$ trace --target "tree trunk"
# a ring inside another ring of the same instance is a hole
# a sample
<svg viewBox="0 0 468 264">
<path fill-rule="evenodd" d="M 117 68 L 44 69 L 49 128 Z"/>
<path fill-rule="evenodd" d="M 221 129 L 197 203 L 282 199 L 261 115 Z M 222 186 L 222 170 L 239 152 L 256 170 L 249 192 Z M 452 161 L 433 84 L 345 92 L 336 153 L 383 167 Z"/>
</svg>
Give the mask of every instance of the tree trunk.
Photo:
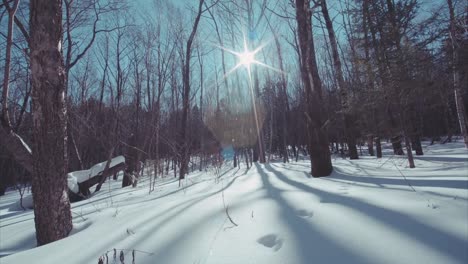
<svg viewBox="0 0 468 264">
<path fill-rule="evenodd" d="M 8 100 L 10 77 L 11 51 L 13 43 L 14 24 L 14 20 L 17 9 L 19 4 L 19 0 L 15 0 L 11 8 L 8 3 L 4 0 L 3 2 L 8 12 L 8 28 L 6 44 L 5 53 L 4 78 L 3 78 L 2 105 L 1 121 L 3 127 L 7 127 L 11 129 L 11 125 L 9 115 L 8 104 L 9 104 Z"/>
<path fill-rule="evenodd" d="M 412 147 L 415 151 L 416 155 L 418 155 L 419 156 L 424 154 L 423 151 L 420 138 L 419 135 L 413 135 L 411 138 L 411 143 Z"/>
<path fill-rule="evenodd" d="M 298 26 L 299 47 L 302 55 L 301 64 L 301 75 L 303 83 L 305 87 L 307 104 L 308 108 L 306 114 L 306 120 L 308 131 L 309 150 L 312 169 L 312 176 L 315 177 L 329 176 L 333 170 L 330 152 L 328 145 L 328 137 L 326 131 L 326 124 L 322 119 L 323 105 L 321 92 L 321 81 L 319 77 L 315 55 L 314 42 L 312 32 L 310 0 L 296 0 L 296 18 Z"/>
<path fill-rule="evenodd" d="M 367 142 L 369 154 L 370 156 L 374 156 L 373 140 L 373 135 L 369 135 L 368 138 Z"/>
<path fill-rule="evenodd" d="M 459 66 L 463 65 L 459 58 L 459 52 L 460 42 L 458 39 L 463 37 L 458 35 L 463 35 L 463 30 L 461 30 L 461 34 L 457 32 L 457 28 L 454 8 L 451 0 L 446 0 L 449 8 L 450 22 L 450 37 L 452 49 L 452 66 L 453 84 L 457 115 L 460 127 L 460 131 L 464 139 L 465 147 L 468 148 L 468 133 L 466 121 L 467 117 L 464 104 L 460 82 Z M 466 82 L 465 85 L 466 88 Z"/>
<path fill-rule="evenodd" d="M 186 44 L 185 58 L 185 62 L 183 66 L 183 86 L 184 90 L 183 95 L 183 107 L 181 129 L 181 148 L 182 146 L 181 161 L 179 175 L 180 180 L 184 179 L 186 174 L 188 170 L 189 156 L 189 149 L 188 134 L 187 130 L 188 128 L 187 123 L 190 105 L 190 62 L 192 50 L 192 44 L 196 34 L 199 22 L 201 18 L 202 12 L 202 7 L 205 0 L 200 0 L 198 10 L 191 33 L 188 40 Z"/>
<path fill-rule="evenodd" d="M 138 178 L 139 156 L 139 151 L 136 146 L 137 146 L 137 136 L 133 134 L 132 134 L 129 139 L 129 143 L 126 147 L 125 160 L 125 164 L 126 162 L 127 166 L 124 172 L 124 175 L 122 183 L 122 188 L 127 186 L 132 185 L 136 187 L 137 180 Z"/>
<path fill-rule="evenodd" d="M 380 137 L 376 137 L 375 140 L 376 150 L 376 154 L 377 158 L 382 158 L 382 150 L 381 146 Z"/>
<path fill-rule="evenodd" d="M 339 56 L 337 41 L 334 30 L 332 21 L 329 15 L 327 5 L 325 0 L 321 0 L 321 7 L 323 15 L 327 29 L 332 51 L 333 63 L 335 74 L 339 88 L 341 105 L 342 116 L 342 120 L 344 124 L 344 132 L 346 140 L 348 144 L 350 159 L 359 159 L 356 146 L 356 140 L 352 129 L 353 125 L 353 118 L 349 112 L 348 99 L 348 95 L 347 90 L 344 79 L 343 74 L 340 57 Z"/>
<path fill-rule="evenodd" d="M 409 138 L 405 135 L 404 137 L 405 139 L 405 143 L 409 165 L 410 168 L 415 168 L 414 158 L 413 156 L 411 147 Z"/>
<path fill-rule="evenodd" d="M 67 116 L 65 98 L 65 70 L 63 62 L 61 46 L 62 36 L 62 1 L 58 0 L 43 1 L 39 0 L 30 0 L 30 44 L 31 51 L 30 55 L 32 83 L 33 140 L 33 166 L 32 185 L 37 243 L 43 245 L 66 237 L 72 229 L 72 219 L 68 194 L 66 172 L 68 159 L 67 154 L 67 141 L 66 132 Z"/>
<path fill-rule="evenodd" d="M 394 136 L 396 137 L 392 137 L 391 139 L 393 150 L 395 155 L 404 155 L 404 153 L 401 142 L 401 136 Z"/>
<path fill-rule="evenodd" d="M 234 147 L 234 153 L 233 162 L 233 166 L 235 169 L 238 165 L 238 161 L 237 156 L 238 156 L 238 152 Z"/>
</svg>

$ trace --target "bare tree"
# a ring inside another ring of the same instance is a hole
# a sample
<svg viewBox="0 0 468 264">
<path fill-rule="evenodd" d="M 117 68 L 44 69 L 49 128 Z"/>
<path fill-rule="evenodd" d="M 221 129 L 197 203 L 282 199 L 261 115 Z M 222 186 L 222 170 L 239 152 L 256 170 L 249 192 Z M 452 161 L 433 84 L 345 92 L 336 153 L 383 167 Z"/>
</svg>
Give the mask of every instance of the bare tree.
<svg viewBox="0 0 468 264">
<path fill-rule="evenodd" d="M 61 50 L 62 32 L 62 0 L 51 1 L 33 0 L 30 3 L 30 27 L 31 31 L 30 40 L 31 55 L 30 53 L 33 92 L 32 96 L 33 122 L 33 170 L 32 185 L 35 217 L 36 235 L 38 245 L 43 245 L 66 237 L 72 229 L 72 219 L 68 194 L 66 174 L 68 158 L 67 151 L 66 126 L 67 115 L 65 99 L 65 84 L 66 74 Z"/>
<path fill-rule="evenodd" d="M 329 14 L 326 2 L 326 0 L 320 0 L 321 9 L 325 22 L 331 46 L 333 62 L 335 77 L 337 81 L 339 89 L 340 94 L 341 108 L 342 113 L 341 113 L 344 129 L 344 133 L 348 144 L 350 159 L 358 159 L 358 155 L 356 146 L 356 142 L 352 127 L 353 118 L 350 113 L 349 105 L 348 100 L 348 94 L 347 90 L 348 88 L 345 83 L 340 56 L 338 50 L 338 46 L 332 21 Z"/>
<path fill-rule="evenodd" d="M 13 43 L 13 34 L 14 30 L 13 21 L 16 21 L 15 14 L 19 4 L 19 0 L 14 1 L 12 8 L 6 0 L 3 1 L 9 15 L 7 39 L 5 53 L 6 51 L 2 97 L 2 107 L 0 131 L 0 143 L 14 156 L 15 160 L 29 172 L 32 173 L 33 169 L 31 151 L 29 147 L 21 137 L 13 131 L 10 119 L 8 106 L 9 94 L 10 73 L 11 51 Z"/>
<path fill-rule="evenodd" d="M 299 43 L 299 47 L 302 55 L 301 59 L 301 74 L 304 87 L 306 92 L 307 110 L 305 117 L 308 129 L 309 150 L 312 168 L 312 176 L 316 177 L 329 176 L 334 168 L 332 167 L 327 133 L 326 132 L 327 122 L 323 122 L 323 112 L 322 85 L 319 77 L 315 55 L 314 42 L 312 32 L 311 18 L 313 9 L 310 6 L 310 0 L 296 0 L 296 15 Z"/>
<path fill-rule="evenodd" d="M 208 10 L 217 3 L 217 1 L 213 4 L 203 9 L 204 1 L 206 0 L 199 0 L 199 4 L 193 26 L 185 47 L 185 56 L 183 66 L 182 78 L 183 82 L 183 104 L 181 126 L 181 140 L 182 144 L 181 157 L 181 165 L 179 175 L 179 179 L 184 179 L 186 174 L 188 170 L 188 165 L 190 157 L 189 148 L 189 143 L 187 129 L 188 129 L 187 124 L 188 116 L 190 105 L 190 73 L 190 66 L 192 54 L 192 46 L 198 27 L 201 17 L 204 12 Z"/>
<path fill-rule="evenodd" d="M 458 118 L 461 133 L 464 139 L 465 147 L 468 148 L 468 136 L 467 121 L 467 116 L 463 99 L 463 95 L 460 81 L 460 77 L 459 68 L 461 64 L 459 53 L 461 42 L 459 39 L 462 37 L 463 32 L 457 32 L 457 22 L 455 16 L 454 6 L 453 5 L 452 0 L 446 0 L 449 8 L 450 28 L 450 38 L 452 57 L 452 63 L 453 86 L 456 106 L 456 110 Z"/>
</svg>

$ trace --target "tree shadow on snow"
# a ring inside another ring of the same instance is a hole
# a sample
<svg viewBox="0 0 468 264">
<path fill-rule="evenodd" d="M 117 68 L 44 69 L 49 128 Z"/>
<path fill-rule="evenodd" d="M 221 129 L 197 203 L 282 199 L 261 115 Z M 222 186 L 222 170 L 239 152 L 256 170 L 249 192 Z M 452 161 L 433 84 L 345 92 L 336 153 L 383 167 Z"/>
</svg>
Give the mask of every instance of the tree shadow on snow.
<svg viewBox="0 0 468 264">
<path fill-rule="evenodd" d="M 358 211 L 369 216 L 382 223 L 392 227 L 398 229 L 412 238 L 422 243 L 447 256 L 455 259 L 463 264 L 468 258 L 468 253 L 466 249 L 466 240 L 461 239 L 417 221 L 406 215 L 399 212 L 379 207 L 375 205 L 350 197 L 327 192 L 296 181 L 290 179 L 280 172 L 276 170 L 268 164 L 264 166 L 266 170 L 274 174 L 277 178 L 285 183 L 317 196 L 320 198 L 321 203 L 333 203 L 343 205 Z"/>
<path fill-rule="evenodd" d="M 374 176 L 363 168 L 357 164 L 353 164 L 353 165 L 367 174 L 367 176 L 361 175 L 352 175 L 345 172 L 341 168 L 334 167 L 334 171 L 332 175 L 332 178 L 356 182 L 372 184 L 381 186 L 386 185 L 408 185 L 408 181 L 412 186 L 427 187 L 438 187 L 460 189 L 468 189 L 468 180 L 438 179 L 414 179 L 418 177 L 418 176 L 407 178 L 407 182 L 401 175 L 397 175 L 390 177 L 386 177 Z"/>
<path fill-rule="evenodd" d="M 126 214 L 129 219 L 128 221 L 129 225 L 136 227 L 134 231 L 138 235 L 143 233 L 145 237 L 141 237 L 128 248 L 140 248 L 139 245 L 145 245 L 145 241 L 150 238 L 158 235 L 159 231 L 169 224 L 181 214 L 188 213 L 191 208 L 207 199 L 223 192 L 231 187 L 241 175 L 234 175 L 238 170 L 229 179 L 228 183 L 218 190 L 196 196 L 192 195 L 183 200 L 172 205 L 162 214 L 156 216 L 152 214 L 144 214 L 137 218 L 134 218 L 134 214 L 127 211 Z M 173 237 L 171 241 L 167 241 L 166 238 L 161 237 L 160 245 L 164 245 L 162 250 L 158 250 L 158 252 L 165 252 L 159 256 L 156 254 L 150 257 L 152 259 L 144 258 L 137 263 L 155 263 L 155 259 L 159 263 L 170 263 L 163 261 L 163 257 L 167 257 L 173 250 L 175 254 L 180 254 L 177 246 L 179 242 L 183 241 L 183 238 L 198 228 L 198 226 L 191 225 L 185 232 L 181 232 L 179 236 Z M 152 198 L 139 202 L 140 206 L 132 209 L 136 212 L 145 212 L 154 208 L 154 204 L 148 202 L 160 199 L 180 190 L 179 190 L 160 196 Z M 95 256 L 95 258 L 83 260 L 83 263 L 91 263 L 98 259 L 99 255 L 105 253 L 97 250 L 85 255 L 88 256 Z M 203 219 L 207 221 L 199 221 L 198 225 L 209 224 L 209 215 Z M 224 215 L 224 211 L 221 206 L 217 212 Z M 115 248 L 115 244 L 107 244 L 109 249 Z M 106 239 L 106 241 L 118 241 L 123 239 Z M 151 232 L 145 232 L 140 229 L 140 226 L 147 230 L 151 230 Z M 232 205 L 230 208 L 234 208 Z M 146 250 L 152 250 L 144 248 Z M 243 202 L 247 203 L 248 201 Z"/>
<path fill-rule="evenodd" d="M 415 160 L 422 160 L 431 162 L 454 163 L 465 163 L 465 167 L 467 165 L 468 161 L 468 159 L 465 157 L 460 157 L 440 156 L 432 155 L 428 155 L 426 156 L 414 156 Z"/>
<path fill-rule="evenodd" d="M 295 244 L 299 247 L 298 250 L 303 263 L 371 263 L 371 261 L 364 256 L 360 256 L 353 252 L 343 247 L 338 243 L 328 238 L 319 230 L 313 227 L 313 225 L 305 219 L 298 216 L 296 210 L 281 196 L 283 192 L 270 183 L 269 176 L 265 170 L 272 172 L 278 177 L 279 172 L 272 170 L 270 165 L 266 164 L 264 170 L 257 162 L 255 165 L 263 183 L 263 185 L 267 192 L 267 197 L 277 202 L 281 209 L 281 216 L 295 236 Z"/>
</svg>

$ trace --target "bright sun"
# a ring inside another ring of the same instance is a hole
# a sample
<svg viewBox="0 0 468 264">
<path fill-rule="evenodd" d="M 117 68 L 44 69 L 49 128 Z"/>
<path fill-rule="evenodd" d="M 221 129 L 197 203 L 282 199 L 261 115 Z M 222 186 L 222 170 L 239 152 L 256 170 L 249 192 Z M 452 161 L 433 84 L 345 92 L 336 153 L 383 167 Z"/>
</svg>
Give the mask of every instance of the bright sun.
<svg viewBox="0 0 468 264">
<path fill-rule="evenodd" d="M 263 49 L 267 45 L 269 41 L 259 46 L 253 50 L 249 50 L 248 47 L 247 41 L 244 34 L 243 44 L 244 48 L 244 52 L 238 52 L 227 48 L 222 46 L 217 46 L 217 47 L 226 51 L 236 56 L 238 61 L 238 63 L 230 70 L 224 74 L 223 79 L 228 77 L 232 73 L 242 66 L 243 66 L 247 69 L 250 79 L 251 75 L 251 65 L 254 64 L 261 66 L 280 73 L 285 73 L 281 71 L 255 59 L 255 55 Z"/>
<path fill-rule="evenodd" d="M 251 67 L 249 66 L 253 63 L 255 63 L 255 54 L 254 52 L 246 51 L 245 52 L 238 54 L 239 62 L 239 64 L 243 65 L 247 67 Z"/>
</svg>

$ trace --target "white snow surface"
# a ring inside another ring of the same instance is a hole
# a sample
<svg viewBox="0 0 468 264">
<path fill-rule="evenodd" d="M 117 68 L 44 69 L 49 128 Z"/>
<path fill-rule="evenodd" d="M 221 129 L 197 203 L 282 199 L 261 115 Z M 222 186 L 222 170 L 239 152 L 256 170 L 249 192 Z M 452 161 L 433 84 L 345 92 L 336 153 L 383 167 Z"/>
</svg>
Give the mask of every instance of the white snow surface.
<svg viewBox="0 0 468 264">
<path fill-rule="evenodd" d="M 266 263 L 446 263 L 468 263 L 468 152 L 460 142 L 442 145 L 424 146 L 425 156 L 414 156 L 417 168 L 409 169 L 405 158 L 392 156 L 387 149 L 382 160 L 363 155 L 359 160 L 345 160 L 337 157 L 333 159 L 334 171 L 330 177 L 310 178 L 310 162 L 305 159 L 285 164 L 278 162 L 255 164 L 248 171 L 243 163 L 240 168 L 233 168 L 231 163 L 225 162 L 217 182 L 213 169 L 189 174 L 182 187 L 178 187 L 178 181 L 170 176 L 156 181 L 156 191 L 149 194 L 148 177 L 141 180 L 136 188 L 121 188 L 121 182 L 110 180 L 104 184 L 102 190 L 89 199 L 72 204 L 74 229 L 68 238 L 36 248 L 33 210 L 22 211 L 17 207 L 18 194 L 12 190 L 0 198 L 0 257 L 0 263 L 97 263 L 99 257 L 109 251 L 109 263 L 113 263 L 111 249 L 124 250 L 126 263 L 132 263 L 132 249 L 136 250 L 136 264 L 171 263 Z M 234 226 L 228 218 L 223 205 L 223 196 L 231 218 L 239 226 Z"/>
<path fill-rule="evenodd" d="M 103 171 L 104 171 L 107 161 L 106 161 L 96 164 L 89 169 L 87 170 L 83 170 L 71 172 L 67 174 L 67 180 L 69 189 L 75 193 L 78 193 L 79 191 L 78 183 L 80 183 L 87 180 Z M 124 156 L 117 156 L 111 160 L 109 167 L 110 168 L 121 163 L 125 162 L 125 160 Z"/>
</svg>

